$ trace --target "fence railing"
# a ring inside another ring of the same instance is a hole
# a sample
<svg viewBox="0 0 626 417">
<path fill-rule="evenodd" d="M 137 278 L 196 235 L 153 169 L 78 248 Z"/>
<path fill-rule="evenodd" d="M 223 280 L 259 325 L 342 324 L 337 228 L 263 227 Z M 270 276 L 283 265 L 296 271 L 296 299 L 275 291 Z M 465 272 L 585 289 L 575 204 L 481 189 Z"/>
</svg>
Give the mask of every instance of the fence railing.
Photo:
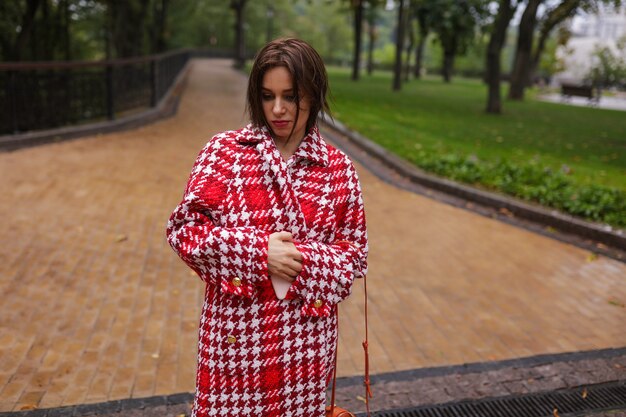
<svg viewBox="0 0 626 417">
<path fill-rule="evenodd" d="M 193 54 L 193 50 L 180 50 L 162 54 L 136 58 L 101 61 L 0 63 L 0 135 L 12 134 L 106 120 L 110 120 L 152 107 L 156 106 L 172 84 L 189 59 Z"/>
</svg>

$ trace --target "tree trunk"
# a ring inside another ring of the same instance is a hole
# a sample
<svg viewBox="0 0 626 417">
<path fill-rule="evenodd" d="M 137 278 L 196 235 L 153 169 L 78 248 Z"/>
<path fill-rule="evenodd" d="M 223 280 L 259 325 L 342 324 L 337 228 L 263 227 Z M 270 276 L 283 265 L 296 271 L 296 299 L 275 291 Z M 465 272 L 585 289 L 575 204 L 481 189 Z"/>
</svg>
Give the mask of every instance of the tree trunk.
<svg viewBox="0 0 626 417">
<path fill-rule="evenodd" d="M 166 50 L 166 41 L 165 36 L 167 29 L 167 17 L 169 2 L 168 0 L 155 0 L 154 6 L 155 10 L 154 17 L 155 21 L 154 23 L 155 31 L 154 37 L 155 37 L 153 49 L 154 53 L 160 53 Z M 160 1 L 160 7 L 157 7 L 157 5 Z"/>
<path fill-rule="evenodd" d="M 415 64 L 414 73 L 415 78 L 419 78 L 421 77 L 423 61 L 423 55 L 425 43 L 428 36 L 429 30 L 427 20 L 427 16 L 423 9 L 419 9 L 417 13 L 417 20 L 419 28 L 419 32 L 420 36 L 416 51 L 416 60 Z"/>
<path fill-rule="evenodd" d="M 33 29 L 33 35 L 31 43 L 32 51 L 31 58 L 37 60 L 51 61 L 54 60 L 54 42 L 55 38 L 54 23 L 51 18 L 50 13 L 50 5 L 48 1 L 43 1 L 41 9 L 41 19 L 37 21 Z"/>
<path fill-rule="evenodd" d="M 530 85 L 530 81 L 534 79 L 547 41 L 554 28 L 560 23 L 573 15 L 581 4 L 581 0 L 565 0 L 550 12 L 541 25 L 537 47 L 534 49 L 531 60 L 530 69 L 528 73 L 527 86 Z"/>
<path fill-rule="evenodd" d="M 234 66 L 238 69 L 243 69 L 245 65 L 245 52 L 243 20 L 243 13 L 246 1 L 247 0 L 231 0 L 231 6 L 234 10 L 236 15 L 235 28 L 235 61 Z"/>
<path fill-rule="evenodd" d="M 532 81 L 535 77 L 543 51 L 544 51 L 547 40 L 549 36 L 549 32 L 545 34 L 542 31 L 538 40 L 538 44 L 534 51 L 530 60 L 530 66 L 527 72 L 527 78 L 525 81 L 526 88 L 532 85 Z"/>
<path fill-rule="evenodd" d="M 455 51 L 452 49 L 444 50 L 443 61 L 443 65 L 442 72 L 443 78 L 446 83 L 450 83 L 451 81 L 452 73 L 454 65 Z"/>
<path fill-rule="evenodd" d="M 516 7 L 511 4 L 511 0 L 500 0 L 498 10 L 492 30 L 488 47 L 486 61 L 486 79 L 488 86 L 488 95 L 486 112 L 496 114 L 501 114 L 501 95 L 500 88 L 501 68 L 500 64 L 501 58 L 501 52 L 505 42 L 507 29 L 510 21 L 515 11 Z"/>
<path fill-rule="evenodd" d="M 145 23 L 150 0 L 145 0 L 121 1 L 109 0 L 108 5 L 111 15 L 111 29 L 112 27 L 111 40 L 112 48 L 115 52 L 117 58 L 123 58 L 144 55 L 144 37 Z"/>
<path fill-rule="evenodd" d="M 363 0 L 353 0 L 354 16 L 354 49 L 353 62 L 352 75 L 351 79 L 355 81 L 359 79 L 360 61 L 361 63 L 361 47 L 363 19 Z"/>
<path fill-rule="evenodd" d="M 413 71 L 414 78 L 421 78 L 422 69 L 423 53 L 425 41 L 423 37 L 420 36 L 420 39 L 417 45 L 415 53 L 415 63 Z"/>
<path fill-rule="evenodd" d="M 409 17 L 407 20 L 407 26 L 408 36 L 409 42 L 406 48 L 406 52 L 405 71 L 404 77 L 405 81 L 409 81 L 411 62 L 411 53 L 413 52 L 415 41 L 414 30 L 412 22 L 413 22 L 413 18 Z"/>
<path fill-rule="evenodd" d="M 368 34 L 369 38 L 367 60 L 367 74 L 371 75 L 373 71 L 373 54 L 376 38 L 375 13 L 370 9 L 368 17 Z"/>
<path fill-rule="evenodd" d="M 15 61 L 20 61 L 22 57 L 22 52 L 27 44 L 33 30 L 35 17 L 37 10 L 41 4 L 41 0 L 28 0 L 26 11 L 22 17 L 20 34 L 19 33 L 15 42 L 10 60 Z"/>
<path fill-rule="evenodd" d="M 509 94 L 509 98 L 515 100 L 523 100 L 530 63 L 533 39 L 533 34 L 536 24 L 536 15 L 538 7 L 543 0 L 529 0 L 521 19 L 518 32 L 518 36 L 517 47 L 511 75 Z"/>
<path fill-rule="evenodd" d="M 60 4 L 62 4 L 63 22 L 64 22 L 63 29 L 63 43 L 64 59 L 69 62 L 72 58 L 71 43 L 70 29 L 71 21 L 71 14 L 69 6 L 69 0 L 65 0 Z"/>
<path fill-rule="evenodd" d="M 394 74 L 393 85 L 392 89 L 395 91 L 399 91 L 401 88 L 402 79 L 401 81 L 402 63 L 402 55 L 404 39 L 404 0 L 399 0 L 398 17 L 397 23 L 396 40 L 396 53 L 394 69 Z"/>
</svg>

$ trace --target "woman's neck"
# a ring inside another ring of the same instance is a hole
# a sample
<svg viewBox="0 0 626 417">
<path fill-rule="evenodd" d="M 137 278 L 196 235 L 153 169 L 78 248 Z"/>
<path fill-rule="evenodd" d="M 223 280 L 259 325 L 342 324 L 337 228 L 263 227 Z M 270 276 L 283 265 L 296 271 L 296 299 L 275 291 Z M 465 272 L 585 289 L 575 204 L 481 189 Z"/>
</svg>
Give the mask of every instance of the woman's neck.
<svg viewBox="0 0 626 417">
<path fill-rule="evenodd" d="M 282 157 L 287 162 L 291 156 L 295 153 L 303 139 L 303 137 L 296 141 L 294 137 L 288 140 L 285 139 L 281 140 L 277 138 L 274 138 L 274 142 Z"/>
</svg>

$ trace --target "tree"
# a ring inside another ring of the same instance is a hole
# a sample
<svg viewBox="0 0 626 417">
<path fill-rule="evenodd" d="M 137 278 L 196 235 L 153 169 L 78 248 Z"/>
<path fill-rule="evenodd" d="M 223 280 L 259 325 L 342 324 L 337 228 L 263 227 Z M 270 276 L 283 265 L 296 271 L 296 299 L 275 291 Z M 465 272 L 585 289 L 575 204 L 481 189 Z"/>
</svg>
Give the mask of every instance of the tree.
<svg viewBox="0 0 626 417">
<path fill-rule="evenodd" d="M 484 0 L 422 0 L 425 8 L 427 6 L 432 31 L 436 33 L 443 50 L 442 74 L 445 82 L 450 82 L 454 65 L 454 59 L 457 54 L 461 54 L 465 52 L 470 42 L 474 39 L 475 29 L 483 19 L 487 9 L 488 1 Z"/>
<path fill-rule="evenodd" d="M 533 51 L 525 82 L 526 86 L 529 86 L 534 78 L 543 53 L 546 48 L 546 44 L 554 28 L 566 19 L 574 16 L 582 0 L 564 0 L 559 3 L 548 11 L 541 20 L 539 24 L 539 34 L 536 46 Z"/>
<path fill-rule="evenodd" d="M 413 1 L 411 11 L 418 24 L 419 38 L 415 53 L 414 77 L 419 78 L 421 77 L 424 46 L 430 30 L 429 12 L 428 7 L 424 7 L 423 1 Z"/>
<path fill-rule="evenodd" d="M 368 39 L 367 48 L 367 75 L 372 75 L 374 68 L 374 47 L 376 43 L 377 36 L 376 27 L 376 20 L 378 16 L 376 5 L 372 5 L 370 1 L 369 6 L 365 12 L 365 18 L 367 22 L 367 35 Z"/>
<path fill-rule="evenodd" d="M 138 56 L 145 54 L 146 50 L 144 43 L 144 35 L 146 31 L 146 25 L 150 4 L 150 0 L 106 0 L 109 24 L 110 47 L 113 47 L 112 51 L 117 58 L 122 58 Z"/>
<path fill-rule="evenodd" d="M 510 84 L 508 98 L 515 100 L 522 100 L 524 96 L 524 92 L 527 78 L 527 74 L 529 70 L 533 40 L 533 35 L 537 20 L 537 11 L 543 0 L 529 0 L 520 21 L 518 33 L 517 47 L 511 74 Z"/>
<path fill-rule="evenodd" d="M 488 95 L 486 112 L 496 114 L 501 114 L 501 94 L 500 90 L 501 78 L 501 54 L 510 20 L 513 16 L 518 5 L 517 0 L 500 0 L 498 3 L 498 10 L 492 25 L 486 60 L 486 79 L 488 86 Z"/>
<path fill-rule="evenodd" d="M 413 13 L 410 13 L 412 2 L 409 0 L 409 13 L 407 13 L 406 22 L 406 30 L 408 39 L 408 43 L 406 47 L 405 71 L 404 76 L 405 81 L 409 81 L 411 62 L 411 55 L 413 51 L 415 42 L 415 30 L 414 25 L 415 17 Z"/>
<path fill-rule="evenodd" d="M 352 8 L 354 12 L 354 17 L 353 21 L 354 27 L 354 53 L 352 65 L 352 75 L 351 79 L 355 81 L 359 79 L 359 74 L 361 58 L 362 31 L 363 23 L 363 18 L 364 0 L 352 0 Z"/>
<path fill-rule="evenodd" d="M 238 69 L 243 69 L 245 65 L 245 55 L 244 32 L 244 19 L 243 15 L 245 6 L 247 0 L 231 0 L 230 6 L 235 12 L 236 17 L 235 28 L 235 61 L 234 66 Z"/>
<path fill-rule="evenodd" d="M 543 52 L 546 48 L 547 42 L 553 30 L 558 27 L 563 22 L 572 17 L 580 10 L 587 12 L 596 12 L 601 4 L 610 4 L 617 8 L 621 6 L 622 0 L 562 0 L 545 13 L 539 24 L 539 34 L 537 44 L 533 51 L 530 66 L 526 78 L 526 86 L 530 86 L 540 63 Z M 558 43 L 566 44 L 567 39 L 562 36 L 564 32 L 559 35 Z"/>
<path fill-rule="evenodd" d="M 523 14 L 519 25 L 517 46 L 511 78 L 509 98 L 515 100 L 523 100 L 525 89 L 530 83 L 539 63 L 548 38 L 552 30 L 560 23 L 576 14 L 578 10 L 596 11 L 600 4 L 610 4 L 616 7 L 621 7 L 622 0 L 562 0 L 544 14 L 539 23 L 540 30 L 537 48 L 533 51 L 534 32 L 538 23 L 537 10 L 544 0 L 528 0 L 527 6 Z"/>
<path fill-rule="evenodd" d="M 167 46 L 167 20 L 169 0 L 153 0 L 153 20 L 151 29 L 152 49 L 152 53 L 159 53 L 165 51 Z"/>
<path fill-rule="evenodd" d="M 0 46 L 3 60 L 12 61 L 18 61 L 22 60 L 23 52 L 27 51 L 27 46 L 32 37 L 35 24 L 36 16 L 41 5 L 41 0 L 27 0 L 24 7 L 23 2 L 12 1 L 6 1 L 0 2 L 0 17 L 1 21 Z"/>
<path fill-rule="evenodd" d="M 398 91 L 401 89 L 402 79 L 401 80 L 402 72 L 402 57 L 404 38 L 405 14 L 404 8 L 405 5 L 404 0 L 399 0 L 398 7 L 398 16 L 396 34 L 396 51 L 394 68 L 394 72 L 393 85 L 392 87 L 393 91 Z"/>
</svg>

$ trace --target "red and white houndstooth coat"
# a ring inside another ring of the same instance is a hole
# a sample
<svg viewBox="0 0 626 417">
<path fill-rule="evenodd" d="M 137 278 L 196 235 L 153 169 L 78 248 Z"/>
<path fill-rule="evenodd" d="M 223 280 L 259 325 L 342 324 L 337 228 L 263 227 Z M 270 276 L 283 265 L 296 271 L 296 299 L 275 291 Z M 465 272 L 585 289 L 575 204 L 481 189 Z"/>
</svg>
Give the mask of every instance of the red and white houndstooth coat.
<svg viewBox="0 0 626 417">
<path fill-rule="evenodd" d="M 199 331 L 199 353 L 193 416 L 320 417 L 324 415 L 325 391 L 332 372 L 337 336 L 336 305 L 350 294 L 353 280 L 366 274 L 367 239 L 362 197 L 357 175 L 351 162 L 342 152 L 324 142 L 317 128 L 313 127 L 288 162 L 283 160 L 267 129 L 248 126 L 242 129 L 218 134 L 206 145 L 196 160 L 182 201 L 172 214 L 167 227 L 168 241 L 177 253 L 207 284 Z M 303 255 L 303 268 L 284 300 L 276 299 L 267 270 L 267 248 L 269 234 L 278 231 L 291 231 L 296 247 Z"/>
</svg>

